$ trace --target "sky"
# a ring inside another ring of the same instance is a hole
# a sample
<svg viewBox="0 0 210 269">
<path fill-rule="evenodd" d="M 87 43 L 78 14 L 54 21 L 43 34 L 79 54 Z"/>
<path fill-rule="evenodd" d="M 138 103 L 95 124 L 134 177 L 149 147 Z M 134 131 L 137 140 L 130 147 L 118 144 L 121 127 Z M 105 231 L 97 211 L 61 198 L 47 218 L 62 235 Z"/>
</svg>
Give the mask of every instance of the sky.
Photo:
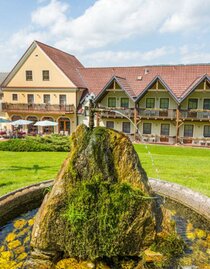
<svg viewBox="0 0 210 269">
<path fill-rule="evenodd" d="M 65 51 L 76 56 L 85 67 L 122 66 L 130 66 L 178 64 L 210 63 L 210 0 L 95 0 L 0 0 L 0 72 L 9 72 L 18 61 L 33 41 L 37 40 Z"/>
</svg>

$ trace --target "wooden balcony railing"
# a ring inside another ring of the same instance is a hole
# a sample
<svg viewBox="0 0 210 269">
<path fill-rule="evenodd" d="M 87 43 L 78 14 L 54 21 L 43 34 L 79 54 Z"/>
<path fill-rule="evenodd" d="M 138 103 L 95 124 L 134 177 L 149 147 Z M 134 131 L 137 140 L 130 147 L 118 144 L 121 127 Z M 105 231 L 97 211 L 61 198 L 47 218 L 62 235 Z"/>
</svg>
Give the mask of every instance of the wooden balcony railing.
<svg viewBox="0 0 210 269">
<path fill-rule="evenodd" d="M 175 119 L 176 117 L 176 109 L 145 109 L 139 108 L 138 111 L 139 117 L 142 118 L 151 118 L 158 119 L 156 118 L 163 119 L 167 118 L 170 119 Z"/>
<path fill-rule="evenodd" d="M 41 112 L 45 113 L 54 112 L 61 112 L 74 113 L 75 111 L 74 105 L 64 105 L 52 104 L 22 104 L 2 103 L 2 110 L 5 112 L 26 112 L 24 111 L 33 112 Z"/>
<path fill-rule="evenodd" d="M 107 107 L 103 109 L 106 111 L 101 112 L 101 116 L 103 117 L 110 118 L 122 118 L 124 114 L 126 117 L 133 118 L 134 116 L 134 108 L 107 108 Z M 120 113 L 118 113 L 114 111 L 118 111 Z"/>
<path fill-rule="evenodd" d="M 210 110 L 180 110 L 180 118 L 183 119 L 193 119 L 206 120 L 210 120 Z"/>
</svg>

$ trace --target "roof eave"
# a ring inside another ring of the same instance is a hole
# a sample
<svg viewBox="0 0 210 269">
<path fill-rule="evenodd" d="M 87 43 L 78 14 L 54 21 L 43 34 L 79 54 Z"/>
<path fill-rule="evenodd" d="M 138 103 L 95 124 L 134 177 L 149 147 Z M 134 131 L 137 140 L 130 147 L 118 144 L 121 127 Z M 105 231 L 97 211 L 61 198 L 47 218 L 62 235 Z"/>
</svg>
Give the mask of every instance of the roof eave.
<svg viewBox="0 0 210 269">
<path fill-rule="evenodd" d="M 139 101 L 147 92 L 154 83 L 158 80 L 159 80 L 168 91 L 171 96 L 178 105 L 179 103 L 179 99 L 177 97 L 170 88 L 165 82 L 159 75 L 155 76 L 154 78 L 146 87 L 137 97 L 135 101 L 135 102 L 139 102 Z"/>
<path fill-rule="evenodd" d="M 113 76 L 106 84 L 99 94 L 95 97 L 94 102 L 96 103 L 100 101 L 101 101 L 101 100 L 105 94 L 106 91 L 109 86 L 114 80 L 117 82 L 124 91 L 129 98 L 131 98 L 131 100 L 135 102 L 134 100 L 134 96 L 133 98 L 122 85 L 119 81 L 116 76 Z"/>
<path fill-rule="evenodd" d="M 19 69 L 27 59 L 35 48 L 36 48 L 37 45 L 35 41 L 32 42 L 32 43 L 20 59 L 9 73 L 2 83 L 1 86 L 2 87 L 6 87 L 6 86 L 11 80 L 17 72 Z"/>
<path fill-rule="evenodd" d="M 192 85 L 194 86 L 182 96 L 180 98 L 180 103 L 184 101 L 196 88 L 202 81 L 206 79 L 210 82 L 210 76 L 209 76 L 206 74 L 202 76 L 195 84 L 196 85 Z"/>
</svg>

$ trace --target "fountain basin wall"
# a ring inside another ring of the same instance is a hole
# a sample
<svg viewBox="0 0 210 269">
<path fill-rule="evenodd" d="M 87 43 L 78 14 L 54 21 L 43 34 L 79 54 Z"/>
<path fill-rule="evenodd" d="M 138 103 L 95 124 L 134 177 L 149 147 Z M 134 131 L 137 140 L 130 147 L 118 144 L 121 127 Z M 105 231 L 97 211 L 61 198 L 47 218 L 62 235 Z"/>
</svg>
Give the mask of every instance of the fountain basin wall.
<svg viewBox="0 0 210 269">
<path fill-rule="evenodd" d="M 150 177 L 149 181 L 153 191 L 163 197 L 169 198 L 169 199 L 174 201 L 185 206 L 194 211 L 203 217 L 208 221 L 210 221 L 210 198 L 206 196 L 178 184 L 172 183 L 166 181 L 154 179 L 152 179 Z"/>
<path fill-rule="evenodd" d="M 31 209 L 39 207 L 46 193 L 46 190 L 53 185 L 53 180 L 47 181 L 25 187 L 17 190 L 1 197 L 0 198 L 0 226 L 4 225 L 8 221 Z M 190 189 L 177 184 L 155 179 L 149 179 L 149 181 L 153 191 L 160 196 L 168 198 L 173 201 L 177 203 L 185 206 L 189 208 L 197 213 L 203 218 L 210 222 L 210 198 L 201 194 Z"/>
<path fill-rule="evenodd" d="M 53 180 L 48 180 L 50 181 L 46 181 L 28 186 L 9 193 L 5 195 L 0 197 L 0 226 L 2 226 L 7 222 L 23 213 L 24 213 L 35 208 L 38 208 L 41 204 L 44 197 L 46 193 L 47 189 L 51 187 L 53 183 Z"/>
</svg>

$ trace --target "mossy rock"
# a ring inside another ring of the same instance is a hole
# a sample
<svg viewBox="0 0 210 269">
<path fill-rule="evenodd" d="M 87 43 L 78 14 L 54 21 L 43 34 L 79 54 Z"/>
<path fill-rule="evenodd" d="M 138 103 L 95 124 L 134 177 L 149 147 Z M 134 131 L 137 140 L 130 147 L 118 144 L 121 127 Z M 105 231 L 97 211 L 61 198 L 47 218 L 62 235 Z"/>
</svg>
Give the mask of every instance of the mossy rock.
<svg viewBox="0 0 210 269">
<path fill-rule="evenodd" d="M 36 217 L 33 230 L 31 243 L 32 249 L 52 253 L 56 253 L 65 257 L 72 257 L 80 259 L 94 260 L 105 257 L 110 258 L 120 256 L 140 256 L 142 252 L 152 244 L 156 235 L 156 217 L 158 210 L 152 193 L 148 184 L 148 180 L 133 146 L 128 137 L 121 133 L 107 128 L 97 127 L 91 130 L 84 125 L 80 125 L 71 137 L 70 154 L 64 163 L 51 191 L 47 194 L 41 207 Z"/>
</svg>

